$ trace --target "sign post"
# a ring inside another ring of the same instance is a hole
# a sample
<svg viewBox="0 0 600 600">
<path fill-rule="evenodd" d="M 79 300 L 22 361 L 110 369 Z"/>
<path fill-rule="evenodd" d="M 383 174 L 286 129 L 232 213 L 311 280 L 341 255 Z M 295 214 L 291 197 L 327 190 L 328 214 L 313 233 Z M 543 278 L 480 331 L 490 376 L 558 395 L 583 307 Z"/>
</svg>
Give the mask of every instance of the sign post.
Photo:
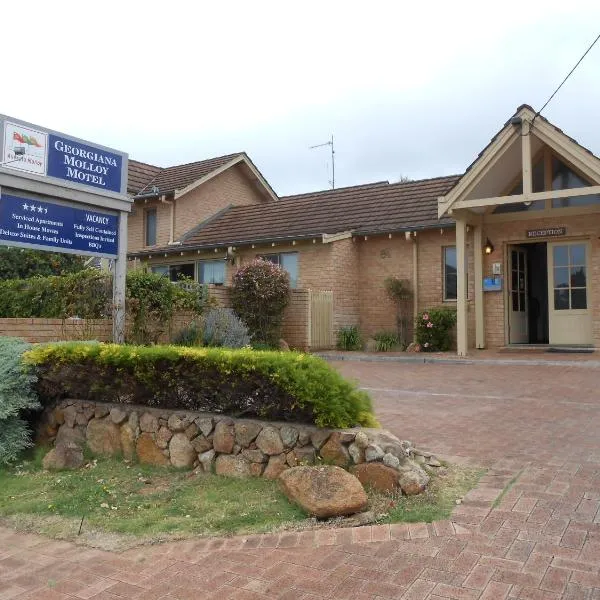
<svg viewBox="0 0 600 600">
<path fill-rule="evenodd" d="M 128 155 L 124 153 L 9 117 L 0 115 L 0 244 L 43 250 L 106 258 L 113 260 L 113 340 L 118 343 L 124 342 L 125 312 L 125 288 L 127 237 L 127 216 L 131 209 L 132 200 L 126 196 Z"/>
</svg>

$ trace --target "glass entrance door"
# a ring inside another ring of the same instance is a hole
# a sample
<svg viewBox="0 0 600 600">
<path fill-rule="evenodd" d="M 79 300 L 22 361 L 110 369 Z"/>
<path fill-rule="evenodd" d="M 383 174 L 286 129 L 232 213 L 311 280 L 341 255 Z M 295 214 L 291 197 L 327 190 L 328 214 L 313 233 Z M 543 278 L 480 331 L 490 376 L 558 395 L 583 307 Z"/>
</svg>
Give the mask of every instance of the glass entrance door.
<svg viewBox="0 0 600 600">
<path fill-rule="evenodd" d="M 509 304 L 510 308 L 509 319 L 509 342 L 512 344 L 527 343 L 529 341 L 528 326 L 528 295 L 527 284 L 528 280 L 527 273 L 527 251 L 526 247 L 514 246 L 510 250 L 510 271 Z"/>
<path fill-rule="evenodd" d="M 592 336 L 589 285 L 589 249 L 588 242 L 572 242 L 548 243 L 548 277 L 549 313 L 549 340 L 551 344 L 562 344 L 587 345 L 592 343 Z"/>
</svg>

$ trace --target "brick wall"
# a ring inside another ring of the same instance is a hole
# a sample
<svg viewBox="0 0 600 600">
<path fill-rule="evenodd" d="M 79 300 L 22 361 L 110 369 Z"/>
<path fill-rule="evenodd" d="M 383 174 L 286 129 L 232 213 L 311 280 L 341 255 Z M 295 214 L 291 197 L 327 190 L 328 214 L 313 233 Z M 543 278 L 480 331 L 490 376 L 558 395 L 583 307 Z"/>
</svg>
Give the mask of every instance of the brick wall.
<svg viewBox="0 0 600 600">
<path fill-rule="evenodd" d="M 323 282 L 320 288 L 315 289 L 332 289 L 333 293 L 334 315 L 334 332 L 345 326 L 354 325 L 360 325 L 361 315 L 359 284 L 360 277 L 359 272 L 359 253 L 358 246 L 350 237 L 328 244 L 331 248 L 331 267 L 332 275 L 331 280 L 332 286 L 328 288 Z"/>
<path fill-rule="evenodd" d="M 89 340 L 112 341 L 112 320 L 80 320 L 68 319 L 64 321 L 60 319 L 14 318 L 0 318 L 0 336 L 15 337 L 21 338 L 31 343 L 38 343 L 60 341 Z"/>
<path fill-rule="evenodd" d="M 254 183 L 250 181 L 243 172 L 241 166 L 237 165 L 230 168 L 176 200 L 174 208 L 175 228 L 174 239 L 177 239 L 196 225 L 229 205 L 242 205 L 255 204 L 266 201 L 266 197 L 259 192 Z M 171 206 L 156 199 L 150 200 L 136 200 L 128 220 L 128 251 L 133 252 L 143 249 L 145 245 L 145 211 L 151 208 L 157 208 L 157 246 L 165 246 L 169 241 L 171 221 Z"/>
</svg>

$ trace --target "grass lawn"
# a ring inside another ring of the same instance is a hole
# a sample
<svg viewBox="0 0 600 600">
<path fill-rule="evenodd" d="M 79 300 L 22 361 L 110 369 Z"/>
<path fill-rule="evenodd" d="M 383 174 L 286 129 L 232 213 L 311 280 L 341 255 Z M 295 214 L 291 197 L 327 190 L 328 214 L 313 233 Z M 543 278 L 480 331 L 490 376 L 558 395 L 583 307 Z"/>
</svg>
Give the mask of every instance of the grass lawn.
<svg viewBox="0 0 600 600">
<path fill-rule="evenodd" d="M 276 482 L 259 478 L 237 479 L 210 475 L 196 476 L 187 471 L 134 464 L 112 459 L 91 460 L 87 467 L 74 471 L 46 472 L 41 469 L 41 457 L 37 456 L 10 469 L 0 469 L 0 515 L 8 524 L 63 539 L 76 539 L 82 522 L 80 540 L 109 549 L 115 549 L 141 542 L 201 536 L 267 532 L 286 529 L 299 529 L 324 525 L 309 517 L 297 507 L 289 503 Z M 369 492 L 371 509 L 378 516 L 378 522 L 425 521 L 448 518 L 457 500 L 477 483 L 483 471 L 449 466 L 445 477 L 434 477 L 427 492 L 417 497 L 388 496 Z"/>
</svg>

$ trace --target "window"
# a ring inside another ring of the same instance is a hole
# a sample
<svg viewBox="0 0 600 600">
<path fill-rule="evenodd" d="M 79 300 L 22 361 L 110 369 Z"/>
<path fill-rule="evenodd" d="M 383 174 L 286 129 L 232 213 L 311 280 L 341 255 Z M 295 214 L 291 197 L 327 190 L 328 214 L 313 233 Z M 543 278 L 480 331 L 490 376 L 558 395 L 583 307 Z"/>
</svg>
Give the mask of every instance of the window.
<svg viewBox="0 0 600 600">
<path fill-rule="evenodd" d="M 151 267 L 151 272 L 164 275 L 169 277 L 170 281 L 176 282 L 186 278 L 194 279 L 195 267 L 194 263 L 182 263 L 184 264 L 168 265 L 157 265 Z"/>
<path fill-rule="evenodd" d="M 290 280 L 290 288 L 297 288 L 298 274 L 298 253 L 289 253 L 269 254 L 260 256 L 260 258 L 271 262 L 280 266 L 289 274 Z"/>
<path fill-rule="evenodd" d="M 559 190 L 586 187 L 592 184 L 583 179 L 562 162 L 555 157 L 552 158 L 552 190 Z M 552 208 L 557 208 L 583 206 L 600 203 L 600 195 L 594 195 L 578 196 L 570 198 L 560 198 L 552 200 Z"/>
<path fill-rule="evenodd" d="M 526 204 L 522 202 L 498 205 L 492 213 L 496 214 L 542 210 L 545 208 L 545 200 L 538 200 Z M 544 191 L 544 183 L 545 177 L 544 162 L 543 159 L 534 165 L 532 173 L 532 192 L 538 192 Z M 515 185 L 508 195 L 518 195 L 522 194 L 522 180 Z"/>
<path fill-rule="evenodd" d="M 203 284 L 211 284 L 222 285 L 225 281 L 225 260 L 208 260 L 198 262 L 198 281 Z"/>
<path fill-rule="evenodd" d="M 587 309 L 586 244 L 569 244 L 553 246 L 553 270 L 554 310 Z"/>
<path fill-rule="evenodd" d="M 453 247 L 443 247 L 443 300 L 457 300 L 457 264 L 456 247 L 452 246 Z"/>
<path fill-rule="evenodd" d="M 145 212 L 145 246 L 151 246 L 156 245 L 157 241 L 157 211 L 154 207 L 153 209 L 147 209 Z"/>
</svg>

